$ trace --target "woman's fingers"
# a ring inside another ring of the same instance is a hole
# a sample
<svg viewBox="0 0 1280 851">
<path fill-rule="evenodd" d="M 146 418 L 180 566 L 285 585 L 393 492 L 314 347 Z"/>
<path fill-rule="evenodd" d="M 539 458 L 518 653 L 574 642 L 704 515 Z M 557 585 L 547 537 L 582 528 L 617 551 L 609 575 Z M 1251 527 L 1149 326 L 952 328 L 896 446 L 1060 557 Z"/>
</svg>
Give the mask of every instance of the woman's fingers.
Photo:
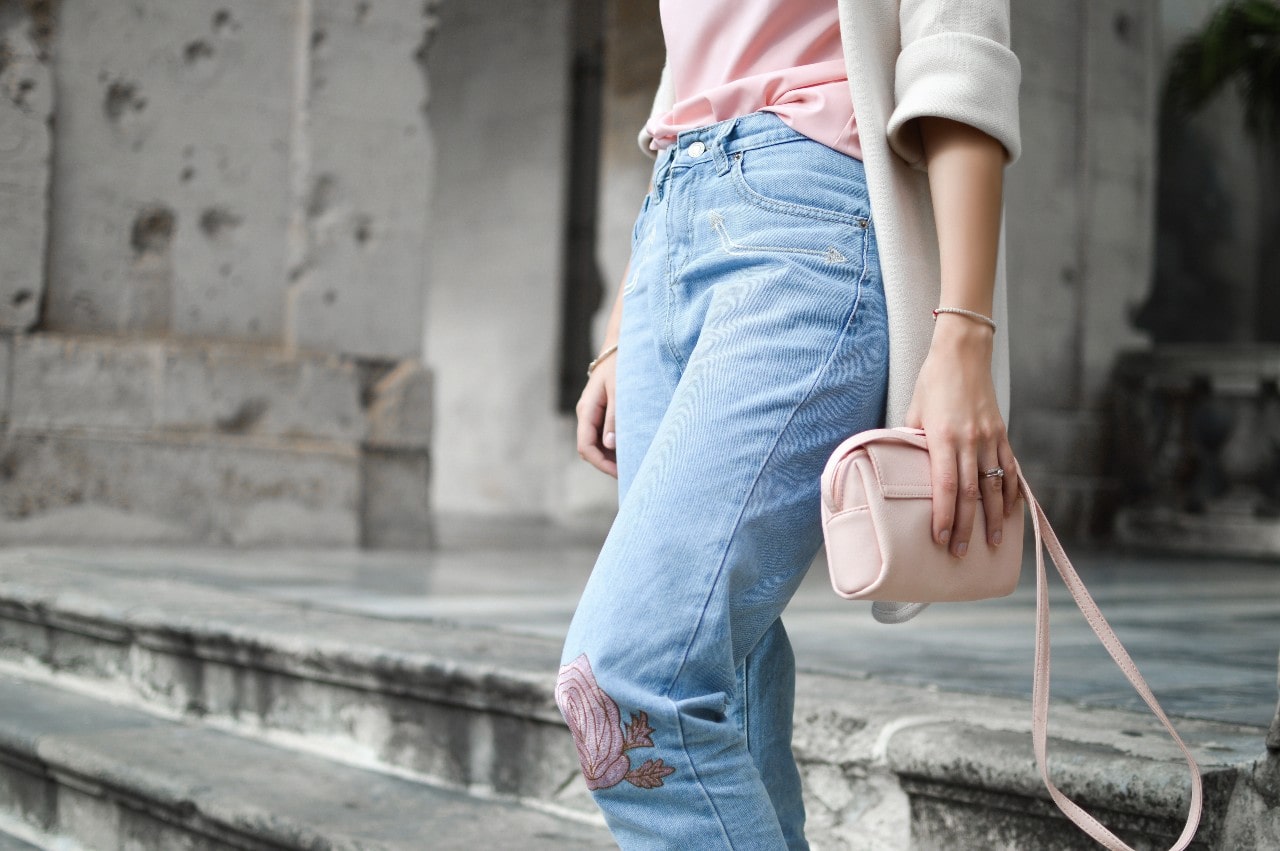
<svg viewBox="0 0 1280 851">
<path fill-rule="evenodd" d="M 615 424 L 613 399 L 610 397 L 607 403 L 604 420 L 601 440 L 603 448 L 611 452 L 616 451 L 616 428 Z"/>
<path fill-rule="evenodd" d="M 987 542 L 992 546 L 998 546 L 1002 543 L 1004 519 L 1006 515 L 1004 509 L 1003 478 L 994 472 L 1004 467 L 999 462 L 999 452 L 993 448 L 980 456 L 980 487 L 983 513 L 985 520 L 985 531 Z"/>
<path fill-rule="evenodd" d="M 617 473 L 616 460 L 613 448 L 604 446 L 604 426 L 612 408 L 603 380 L 589 380 L 576 407 L 577 421 L 577 449 L 580 457 L 601 471 L 615 477 Z"/>
<path fill-rule="evenodd" d="M 963 558 L 971 547 L 974 533 L 984 535 L 989 545 L 998 546 L 1003 541 L 1004 520 L 1015 508 L 1017 496 L 1016 463 L 1006 437 L 982 446 L 950 442 L 934 438 L 929 441 L 933 499 L 934 541 L 947 547 L 954 556 Z M 1005 472 L 1005 476 L 983 474 L 1001 467 Z M 983 520 L 979 522 L 979 504 Z"/>
<path fill-rule="evenodd" d="M 952 531 L 950 549 L 953 555 L 962 558 L 967 554 L 978 506 L 978 502 L 981 496 L 976 455 L 971 447 L 961 447 L 957 455 L 958 463 L 958 491 L 956 495 L 955 521 Z"/>
<path fill-rule="evenodd" d="M 1019 487 L 1017 462 L 1010 445 L 1007 439 L 1003 439 L 999 446 L 998 456 L 1005 475 L 1001 480 L 1004 512 L 1004 517 L 1011 517 L 1016 507 L 1019 496 Z"/>
<path fill-rule="evenodd" d="M 931 473 L 932 505 L 934 538 L 939 545 L 946 546 L 950 544 L 956 517 L 958 485 L 956 453 L 949 444 L 935 443 L 930 441 L 929 450 Z"/>
</svg>

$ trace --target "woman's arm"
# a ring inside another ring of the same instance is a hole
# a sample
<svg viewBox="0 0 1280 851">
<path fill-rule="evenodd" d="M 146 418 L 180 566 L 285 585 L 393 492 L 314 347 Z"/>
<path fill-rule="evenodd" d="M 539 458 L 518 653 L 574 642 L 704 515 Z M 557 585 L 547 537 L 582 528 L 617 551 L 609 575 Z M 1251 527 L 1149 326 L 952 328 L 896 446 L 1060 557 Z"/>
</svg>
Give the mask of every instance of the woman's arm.
<svg viewBox="0 0 1280 851">
<path fill-rule="evenodd" d="M 1016 465 L 998 405 L 991 370 L 994 331 L 989 326 L 962 315 L 939 313 L 929 353 L 921 370 L 906 420 L 908 425 L 922 428 L 928 433 L 934 495 L 934 539 L 960 558 L 966 555 L 979 499 L 984 499 L 987 540 L 994 545 L 1001 543 L 1003 519 L 1011 514 L 1017 499 Z M 1005 149 L 996 139 L 966 124 L 942 118 L 918 118 L 927 166 L 941 259 L 940 307 L 955 307 L 991 316 L 1001 217 Z M 999 466 L 1007 470 L 1004 478 L 982 478 L 980 472 Z"/>
</svg>

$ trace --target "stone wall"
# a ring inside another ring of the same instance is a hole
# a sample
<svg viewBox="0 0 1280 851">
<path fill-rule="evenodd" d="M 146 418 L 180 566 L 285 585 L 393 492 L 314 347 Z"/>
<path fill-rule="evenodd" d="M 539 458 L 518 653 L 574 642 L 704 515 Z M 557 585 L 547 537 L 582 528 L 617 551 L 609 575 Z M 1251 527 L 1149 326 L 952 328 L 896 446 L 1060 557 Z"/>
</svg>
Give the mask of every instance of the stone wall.
<svg viewBox="0 0 1280 851">
<path fill-rule="evenodd" d="M 425 54 L 437 23 L 433 3 L 407 0 L 5 0 L 0 6 L 0 347 L 7 362 L 0 540 L 186 540 L 227 543 L 421 544 L 426 539 L 430 377 L 421 362 L 433 148 L 426 114 Z"/>
</svg>

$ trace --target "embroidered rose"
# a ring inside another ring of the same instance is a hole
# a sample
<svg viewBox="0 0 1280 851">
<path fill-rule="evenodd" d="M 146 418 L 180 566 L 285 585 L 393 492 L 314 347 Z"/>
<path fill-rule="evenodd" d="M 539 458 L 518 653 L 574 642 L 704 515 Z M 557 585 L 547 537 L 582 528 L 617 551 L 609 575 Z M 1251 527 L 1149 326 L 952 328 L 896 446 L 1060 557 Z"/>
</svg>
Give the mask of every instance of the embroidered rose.
<svg viewBox="0 0 1280 851">
<path fill-rule="evenodd" d="M 598 686 L 588 660 L 585 654 L 560 669 L 556 692 L 557 703 L 573 735 L 588 788 L 592 790 L 610 787 L 621 781 L 630 767 L 622 747 L 622 735 L 619 710 L 616 703 Z"/>
<path fill-rule="evenodd" d="M 592 790 L 612 787 L 625 779 L 637 787 L 649 789 L 663 786 L 662 778 L 674 772 L 674 768 L 665 765 L 661 759 L 647 761 L 638 768 L 632 770 L 626 752 L 635 747 L 654 747 L 650 735 L 653 731 L 644 712 L 632 713 L 630 722 L 623 729 L 617 704 L 597 683 L 587 656 L 583 654 L 560 669 L 556 690 L 556 700 L 573 736 L 588 788 Z"/>
</svg>

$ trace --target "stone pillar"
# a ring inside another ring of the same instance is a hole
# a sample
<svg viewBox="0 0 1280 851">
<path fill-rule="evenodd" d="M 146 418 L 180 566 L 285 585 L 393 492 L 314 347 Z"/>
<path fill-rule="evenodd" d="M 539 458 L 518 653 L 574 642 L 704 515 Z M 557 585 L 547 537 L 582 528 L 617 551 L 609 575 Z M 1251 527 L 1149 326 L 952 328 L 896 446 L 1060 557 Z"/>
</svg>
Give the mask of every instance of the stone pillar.
<svg viewBox="0 0 1280 851">
<path fill-rule="evenodd" d="M 1014 398 L 1011 426 L 1015 448 L 1057 527 L 1064 532 L 1087 532 L 1098 505 L 1115 488 L 1102 467 L 1106 383 L 1117 353 L 1142 341 L 1130 325 L 1130 309 L 1145 291 L 1150 277 L 1153 216 L 1157 9 L 1155 0 L 1109 0 L 1086 4 L 1020 4 L 1013 11 L 1013 42 L 1023 66 L 1022 111 L 1025 156 L 1009 173 L 1006 199 Z"/>
<path fill-rule="evenodd" d="M 571 47 L 570 0 L 469 0 L 440 4 L 441 35 L 429 58 L 432 112 L 440 167 L 434 200 L 426 340 L 427 361 L 437 377 L 433 502 L 442 512 L 547 515 L 560 494 L 560 473 L 575 455 L 567 418 L 555 409 L 565 211 L 565 160 L 575 155 L 575 140 L 567 138 Z"/>
<path fill-rule="evenodd" d="M 432 145 L 426 118 L 425 55 L 436 21 L 432 3 L 419 0 L 25 0 L 0 4 L 0 198 L 0 257 L 0 331 L 7 389 L 0 452 L 6 483 L 0 499 L 0 541 L 153 540 L 223 543 L 421 544 L 428 534 L 427 478 L 431 380 L 421 361 Z"/>
</svg>

